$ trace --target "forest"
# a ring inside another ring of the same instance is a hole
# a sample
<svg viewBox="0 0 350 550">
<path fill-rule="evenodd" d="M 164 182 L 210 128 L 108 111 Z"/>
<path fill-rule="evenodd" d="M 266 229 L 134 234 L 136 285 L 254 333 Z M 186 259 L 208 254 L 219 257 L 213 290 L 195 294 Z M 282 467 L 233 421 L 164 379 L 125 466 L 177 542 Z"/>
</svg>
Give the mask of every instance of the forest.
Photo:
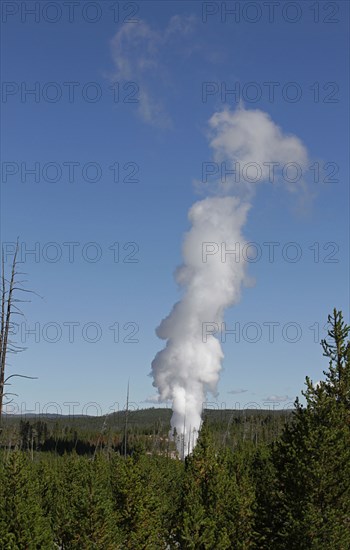
<svg viewBox="0 0 350 550">
<path fill-rule="evenodd" d="M 350 542 L 350 327 L 345 323 L 341 312 L 336 310 L 329 317 L 328 337 L 322 341 L 322 351 L 329 361 L 323 380 L 314 385 L 307 376 L 304 391 L 304 404 L 297 399 L 293 411 L 204 411 L 201 430 L 195 450 L 183 460 L 177 454 L 173 436 L 169 438 L 170 410 L 152 409 L 110 415 L 104 419 L 91 417 L 19 418 L 4 415 L 2 420 L 0 470 L 0 548 L 5 550 L 42 549 L 161 549 L 208 550 L 243 549 L 348 550 Z"/>
</svg>

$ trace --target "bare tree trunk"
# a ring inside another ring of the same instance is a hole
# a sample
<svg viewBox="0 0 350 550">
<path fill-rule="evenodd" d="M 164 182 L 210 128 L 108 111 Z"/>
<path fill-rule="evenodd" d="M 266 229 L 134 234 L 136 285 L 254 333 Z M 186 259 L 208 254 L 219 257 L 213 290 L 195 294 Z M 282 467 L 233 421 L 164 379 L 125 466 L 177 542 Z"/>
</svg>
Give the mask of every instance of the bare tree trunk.
<svg viewBox="0 0 350 550">
<path fill-rule="evenodd" d="M 5 277 L 5 269 L 4 250 L 2 250 L 1 273 L 1 310 L 0 343 L 0 435 L 2 431 L 2 423 L 4 403 L 4 397 L 10 395 L 18 395 L 11 392 L 5 392 L 5 386 L 9 384 L 8 380 L 14 377 L 30 378 L 32 379 L 36 377 L 33 377 L 19 374 L 15 374 L 5 377 L 6 365 L 6 359 L 8 352 L 17 353 L 26 349 L 13 343 L 9 338 L 13 331 L 12 326 L 13 325 L 12 318 L 14 314 L 23 315 L 16 303 L 26 301 L 15 297 L 15 292 L 33 292 L 22 288 L 23 281 L 16 280 L 18 274 L 17 267 L 18 241 L 17 242 L 11 268 L 11 275 L 9 281 Z"/>
<path fill-rule="evenodd" d="M 3 408 L 3 403 L 5 380 L 5 375 L 6 357 L 8 349 L 8 338 L 10 325 L 13 301 L 13 293 L 15 281 L 16 269 L 16 264 L 18 248 L 18 242 L 17 244 L 12 264 L 11 277 L 9 284 L 8 297 L 6 300 L 6 285 L 4 269 L 4 254 L 2 254 L 2 293 L 1 316 L 1 325 L 0 348 L 0 431 L 1 429 L 1 424 Z"/>
</svg>

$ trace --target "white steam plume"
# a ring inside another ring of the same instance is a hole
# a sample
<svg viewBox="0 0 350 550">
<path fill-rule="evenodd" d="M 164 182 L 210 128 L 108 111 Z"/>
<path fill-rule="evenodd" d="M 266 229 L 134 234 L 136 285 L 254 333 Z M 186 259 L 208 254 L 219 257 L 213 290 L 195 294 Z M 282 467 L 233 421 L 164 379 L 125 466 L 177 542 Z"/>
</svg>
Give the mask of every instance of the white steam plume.
<svg viewBox="0 0 350 550">
<path fill-rule="evenodd" d="M 223 321 L 224 310 L 239 301 L 242 286 L 246 278 L 246 262 L 240 257 L 238 262 L 233 260 L 231 255 L 224 252 L 235 249 L 242 250 L 245 242 L 242 232 L 250 205 L 246 200 L 231 196 L 206 198 L 194 204 L 189 211 L 189 217 L 192 227 L 185 236 L 183 247 L 183 265 L 177 269 L 175 277 L 183 289 L 183 296 L 157 329 L 157 335 L 166 342 L 165 348 L 158 353 L 152 363 L 153 385 L 158 388 L 161 400 L 171 400 L 173 404 L 172 428 L 181 436 L 178 443 L 178 451 L 184 456 L 193 450 L 201 422 L 202 407 L 208 391 L 215 394 L 224 355 L 219 340 L 208 330 L 208 323 L 219 324 Z M 298 163 L 304 167 L 307 161 L 307 153 L 301 141 L 294 136 L 285 136 L 266 113 L 257 110 L 251 111 L 240 108 L 233 112 L 227 110 L 213 115 L 209 122 L 214 134 L 210 143 L 214 151 L 214 159 L 226 159 L 230 162 L 256 162 L 263 166 L 263 162 Z"/>
</svg>

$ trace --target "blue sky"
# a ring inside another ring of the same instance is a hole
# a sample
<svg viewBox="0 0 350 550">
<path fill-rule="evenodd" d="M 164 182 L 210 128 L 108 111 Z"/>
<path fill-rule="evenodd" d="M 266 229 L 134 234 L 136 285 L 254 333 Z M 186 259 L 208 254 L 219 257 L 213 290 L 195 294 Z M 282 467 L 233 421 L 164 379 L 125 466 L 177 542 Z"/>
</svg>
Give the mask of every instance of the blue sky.
<svg viewBox="0 0 350 550">
<path fill-rule="evenodd" d="M 55 402 L 61 412 L 69 412 L 66 403 L 76 401 L 76 412 L 86 411 L 87 403 L 98 402 L 98 412 L 124 406 L 128 378 L 135 407 L 150 406 L 156 392 L 149 375 L 153 358 L 163 346 L 154 331 L 181 295 L 172 274 L 180 263 L 183 234 L 189 227 L 187 212 L 193 203 L 206 197 L 205 186 L 200 183 L 203 163 L 213 162 L 208 120 L 223 109 L 237 110 L 239 100 L 245 108 L 265 111 L 284 133 L 296 135 L 308 151 L 309 166 L 320 166 L 320 182 L 314 183 L 312 169 L 306 172 L 304 193 L 290 193 L 283 184 L 263 183 L 256 188 L 243 234 L 263 252 L 260 260 L 247 266 L 253 283 L 242 291 L 241 301 L 225 313 L 226 329 L 239 328 L 239 342 L 229 335 L 222 345 L 225 356 L 217 397 L 208 396 L 208 402 L 242 407 L 253 402 L 262 407 L 289 405 L 302 388 L 306 374 L 318 381 L 327 365 L 317 340 L 325 335 L 324 325 L 333 306 L 348 312 L 349 294 L 348 232 L 349 228 L 348 159 L 348 3 L 339 1 L 337 13 L 330 13 L 328 2 L 299 2 L 297 15 L 282 1 L 271 22 L 265 9 L 254 23 L 255 12 L 246 12 L 246 2 L 237 2 L 240 20 L 224 14 L 224 3 L 178 2 L 119 3 L 119 23 L 113 20 L 112 2 L 95 2 L 87 13 L 79 1 L 70 23 L 65 7 L 59 15 L 41 8 L 35 17 L 20 11 L 19 3 L 4 2 L 2 42 L 2 129 L 1 238 L 7 252 L 18 235 L 23 247 L 20 255 L 29 287 L 41 295 L 22 307 L 26 315 L 17 338 L 28 350 L 9 359 L 8 371 L 38 376 L 38 381 L 17 380 L 12 389 L 20 395 L 15 401 L 30 410 Z M 286 243 L 296 243 L 302 257 L 296 262 L 288 261 Z M 274 261 L 270 262 L 264 242 L 277 242 Z M 276 322 L 275 337 L 270 343 L 267 323 Z M 39 167 L 38 181 L 23 168 L 35 166 Z M 68 323 L 77 323 L 71 342 Z M 137 22 L 124 22 L 134 9 Z M 295 343 L 292 322 L 301 333 Z M 276 83 L 273 98 L 267 94 L 272 82 Z M 261 331 L 261 339 L 254 343 L 254 330 Z M 38 97 L 24 92 L 36 86 Z M 249 92 L 262 95 L 251 102 Z M 37 336 L 25 332 L 37 326 Z M 220 93 L 235 88 L 237 95 Z M 36 256 L 24 252 L 36 248 Z M 119 342 L 114 341 L 119 323 Z M 119 164 L 119 182 L 114 178 Z"/>
</svg>

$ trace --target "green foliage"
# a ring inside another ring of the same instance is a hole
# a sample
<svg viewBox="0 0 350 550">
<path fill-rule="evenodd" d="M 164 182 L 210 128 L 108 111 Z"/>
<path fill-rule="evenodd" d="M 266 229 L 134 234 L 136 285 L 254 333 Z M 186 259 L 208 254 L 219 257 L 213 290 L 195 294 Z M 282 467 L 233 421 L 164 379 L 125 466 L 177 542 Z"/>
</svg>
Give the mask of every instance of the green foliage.
<svg viewBox="0 0 350 550">
<path fill-rule="evenodd" d="M 183 549 L 208 549 L 219 548 L 223 550 L 231 548 L 242 549 L 251 548 L 253 543 L 253 512 L 254 492 L 252 484 L 249 479 L 249 467 L 247 462 L 228 450 L 215 448 L 208 424 L 204 422 L 197 445 L 192 455 L 187 457 L 181 507 L 182 513 L 181 521 L 179 525 L 179 538 Z"/>
<path fill-rule="evenodd" d="M 255 510 L 255 537 L 256 547 L 260 550 L 269 550 L 274 547 L 274 537 L 279 528 L 278 522 L 279 512 L 279 501 L 277 487 L 276 470 L 272 460 L 272 456 L 271 447 L 261 445 L 256 452 L 252 462 L 252 477 L 255 487 L 255 502 L 254 506 Z"/>
<path fill-rule="evenodd" d="M 182 465 L 178 462 L 165 459 L 161 457 L 150 457 L 146 455 L 130 457 L 125 460 L 117 455 L 112 463 L 112 485 L 115 505 L 118 517 L 118 522 L 123 533 L 123 548 L 138 549 L 144 548 L 151 549 L 166 548 L 173 540 L 174 506 L 176 506 L 176 492 L 179 486 L 179 474 Z"/>
<path fill-rule="evenodd" d="M 350 430 L 349 415 L 350 377 L 349 344 L 347 340 L 350 328 L 344 324 L 341 314 L 335 310 L 333 316 L 328 317 L 331 327 L 328 335 L 329 339 L 323 342 L 323 348 L 330 361 L 329 370 L 326 374 L 326 380 L 316 386 L 307 378 L 305 396 L 307 403 L 306 409 L 297 400 L 293 423 L 286 428 L 280 441 L 276 444 L 273 457 L 277 472 L 277 486 L 279 493 L 279 527 L 275 542 L 275 548 L 308 549 L 345 549 L 350 547 Z"/>
<path fill-rule="evenodd" d="M 248 549 L 271 550 L 349 550 L 350 542 L 350 328 L 344 323 L 341 313 L 335 310 L 329 318 L 330 327 L 327 339 L 322 342 L 323 352 L 330 362 L 323 381 L 316 385 L 306 378 L 305 407 L 296 399 L 294 414 L 229 411 L 207 411 L 195 450 L 184 462 L 173 458 L 171 444 L 166 433 L 167 425 L 159 417 L 159 410 L 152 409 L 147 418 L 152 420 L 153 426 L 140 422 L 128 435 L 128 457 L 119 455 L 123 439 L 110 427 L 107 431 L 93 430 L 85 419 L 78 425 L 67 425 L 58 421 L 50 424 L 42 420 L 22 421 L 13 432 L 4 430 L 7 443 L 0 452 L 0 550 L 100 549 L 105 550 L 244 550 Z"/>
<path fill-rule="evenodd" d="M 0 508 L 0 534 L 1 548 L 8 550 L 19 550 L 26 549 L 30 550 L 54 547 L 49 522 L 43 513 L 39 496 L 38 482 L 27 456 L 19 452 L 15 452 L 10 454 L 3 464 L 1 471 Z"/>
<path fill-rule="evenodd" d="M 59 459 L 59 469 L 52 470 L 52 463 L 40 465 L 42 498 L 46 515 L 50 517 L 52 530 L 57 543 L 64 548 L 76 549 L 81 548 L 108 548 L 115 549 L 120 548 L 119 544 L 120 534 L 117 528 L 116 516 L 113 509 L 112 491 L 109 482 L 109 471 L 108 464 L 103 457 L 97 456 L 95 462 L 73 454 Z"/>
</svg>

